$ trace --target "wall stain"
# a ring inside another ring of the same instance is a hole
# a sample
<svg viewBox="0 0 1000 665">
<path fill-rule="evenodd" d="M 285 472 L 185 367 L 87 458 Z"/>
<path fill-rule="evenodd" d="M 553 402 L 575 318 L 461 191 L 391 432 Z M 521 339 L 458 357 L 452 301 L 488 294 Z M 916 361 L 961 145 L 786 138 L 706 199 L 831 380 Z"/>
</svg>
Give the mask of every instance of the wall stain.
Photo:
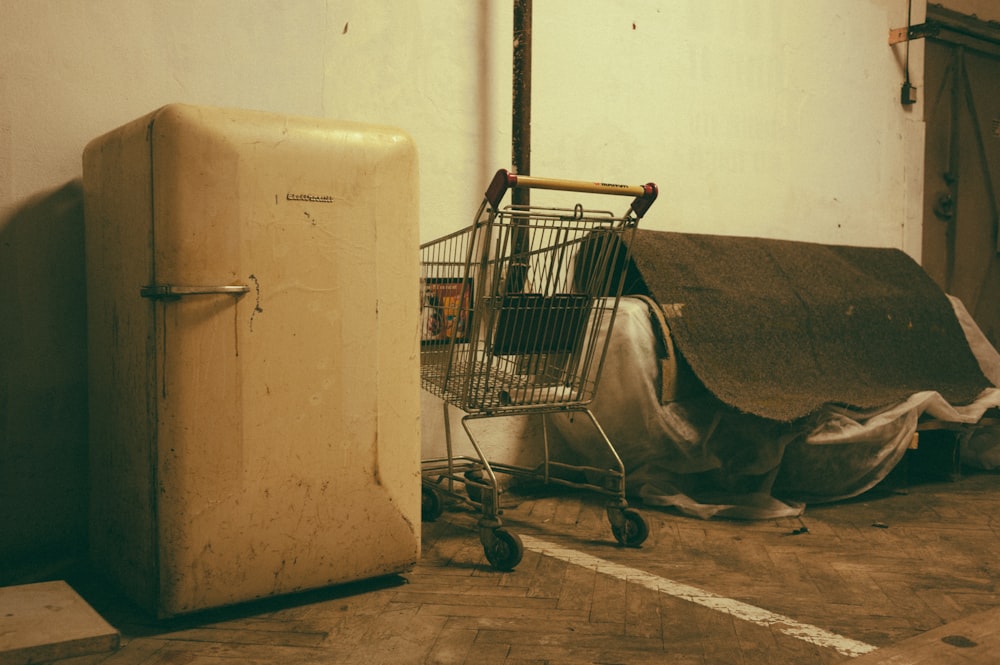
<svg viewBox="0 0 1000 665">
<path fill-rule="evenodd" d="M 254 319 L 257 313 L 262 313 L 264 309 L 260 306 L 261 300 L 261 291 L 259 281 L 254 274 L 250 274 L 248 278 L 250 280 L 254 283 L 255 293 L 255 305 L 250 317 L 249 323 L 249 327 L 251 334 L 253 331 L 253 327 Z"/>
</svg>

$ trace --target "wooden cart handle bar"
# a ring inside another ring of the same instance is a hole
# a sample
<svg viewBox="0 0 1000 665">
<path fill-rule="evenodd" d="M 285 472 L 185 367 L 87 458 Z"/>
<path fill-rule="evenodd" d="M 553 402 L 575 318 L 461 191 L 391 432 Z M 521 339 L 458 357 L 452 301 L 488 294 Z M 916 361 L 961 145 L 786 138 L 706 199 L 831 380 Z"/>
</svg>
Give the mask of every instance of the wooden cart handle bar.
<svg viewBox="0 0 1000 665">
<path fill-rule="evenodd" d="M 499 169 L 487 189 L 486 198 L 495 210 L 508 189 L 519 187 L 588 193 L 630 196 L 636 197 L 630 207 L 638 218 L 642 217 L 658 196 L 658 187 L 653 183 L 633 186 L 605 183 L 546 178 L 514 174 L 504 169 Z"/>
</svg>

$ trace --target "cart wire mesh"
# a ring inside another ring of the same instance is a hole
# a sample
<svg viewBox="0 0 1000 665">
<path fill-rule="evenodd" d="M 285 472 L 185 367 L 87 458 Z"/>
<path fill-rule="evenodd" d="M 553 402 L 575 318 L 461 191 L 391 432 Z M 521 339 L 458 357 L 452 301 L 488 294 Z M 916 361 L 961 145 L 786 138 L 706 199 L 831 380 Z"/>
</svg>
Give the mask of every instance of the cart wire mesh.
<svg viewBox="0 0 1000 665">
<path fill-rule="evenodd" d="M 600 334 L 602 319 L 616 314 L 635 219 L 615 216 L 610 212 L 586 210 L 578 204 L 573 208 L 506 207 L 497 211 L 485 203 L 476 224 L 422 246 L 421 318 L 422 322 L 421 371 L 423 388 L 468 413 L 513 411 L 527 408 L 589 404 L 596 392 L 608 339 Z"/>
<path fill-rule="evenodd" d="M 518 537 L 501 525 L 497 472 L 590 489 L 614 497 L 606 509 L 616 538 L 622 545 L 639 546 L 648 532 L 644 519 L 625 502 L 624 465 L 588 406 L 595 397 L 627 271 L 630 246 L 638 221 L 658 195 L 653 183 L 635 187 L 518 176 L 501 169 L 494 177 L 472 225 L 421 245 L 421 378 L 423 388 L 443 400 L 447 457 L 422 460 L 424 518 L 433 520 L 440 512 L 444 495 L 480 508 L 479 532 L 488 559 L 495 568 L 509 571 L 520 561 L 523 548 Z M 489 460 L 468 426 L 470 419 L 541 413 L 542 417 L 544 462 L 539 470 Z M 613 463 L 608 468 L 584 467 L 550 460 L 545 414 L 556 412 L 582 412 L 597 431 Z M 635 196 L 629 209 L 620 215 L 576 203 L 566 208 L 499 204 L 508 189 L 521 186 L 573 192 Z M 476 456 L 455 456 L 451 443 L 448 405 L 466 412 L 462 422 Z M 579 482 L 553 476 L 552 470 L 584 472 L 602 480 Z"/>
</svg>

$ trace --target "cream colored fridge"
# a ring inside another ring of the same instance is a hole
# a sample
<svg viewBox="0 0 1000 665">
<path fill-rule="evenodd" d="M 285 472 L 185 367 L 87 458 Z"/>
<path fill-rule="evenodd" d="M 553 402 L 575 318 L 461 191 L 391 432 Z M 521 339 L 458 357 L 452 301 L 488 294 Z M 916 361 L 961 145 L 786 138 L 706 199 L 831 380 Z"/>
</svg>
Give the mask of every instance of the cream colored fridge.
<svg viewBox="0 0 1000 665">
<path fill-rule="evenodd" d="M 91 141 L 83 155 L 88 301 L 91 499 L 90 547 L 92 563 L 140 606 L 161 617 L 405 571 L 418 560 L 420 541 L 418 176 L 416 150 L 408 135 L 392 128 L 247 111 L 171 104 Z"/>
</svg>

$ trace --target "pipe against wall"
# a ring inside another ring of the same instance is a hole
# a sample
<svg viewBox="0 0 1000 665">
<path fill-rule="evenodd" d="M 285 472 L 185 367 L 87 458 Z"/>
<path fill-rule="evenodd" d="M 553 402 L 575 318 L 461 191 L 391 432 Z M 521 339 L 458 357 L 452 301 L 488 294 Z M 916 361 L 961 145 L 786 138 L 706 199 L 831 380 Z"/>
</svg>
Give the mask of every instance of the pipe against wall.
<svg viewBox="0 0 1000 665">
<path fill-rule="evenodd" d="M 530 175 L 531 121 L 531 84 L 532 0 L 515 0 L 514 5 L 513 36 L 513 86 L 512 109 L 512 163 L 514 174 Z M 529 190 L 523 189 L 520 194 L 527 197 Z M 514 191 L 515 198 L 519 192 Z"/>
<path fill-rule="evenodd" d="M 531 84 L 532 0 L 514 0 L 513 29 L 513 79 L 512 102 L 512 169 L 515 174 L 530 175 L 531 123 Z M 507 281 L 507 291 L 514 293 L 522 291 L 525 278 L 523 266 L 516 270 L 520 263 L 514 260 Z M 527 233 L 515 229 L 512 239 L 514 254 L 525 254 L 529 251 Z M 530 190 L 526 188 L 515 188 L 510 195 L 514 206 L 528 206 L 530 202 Z"/>
</svg>

